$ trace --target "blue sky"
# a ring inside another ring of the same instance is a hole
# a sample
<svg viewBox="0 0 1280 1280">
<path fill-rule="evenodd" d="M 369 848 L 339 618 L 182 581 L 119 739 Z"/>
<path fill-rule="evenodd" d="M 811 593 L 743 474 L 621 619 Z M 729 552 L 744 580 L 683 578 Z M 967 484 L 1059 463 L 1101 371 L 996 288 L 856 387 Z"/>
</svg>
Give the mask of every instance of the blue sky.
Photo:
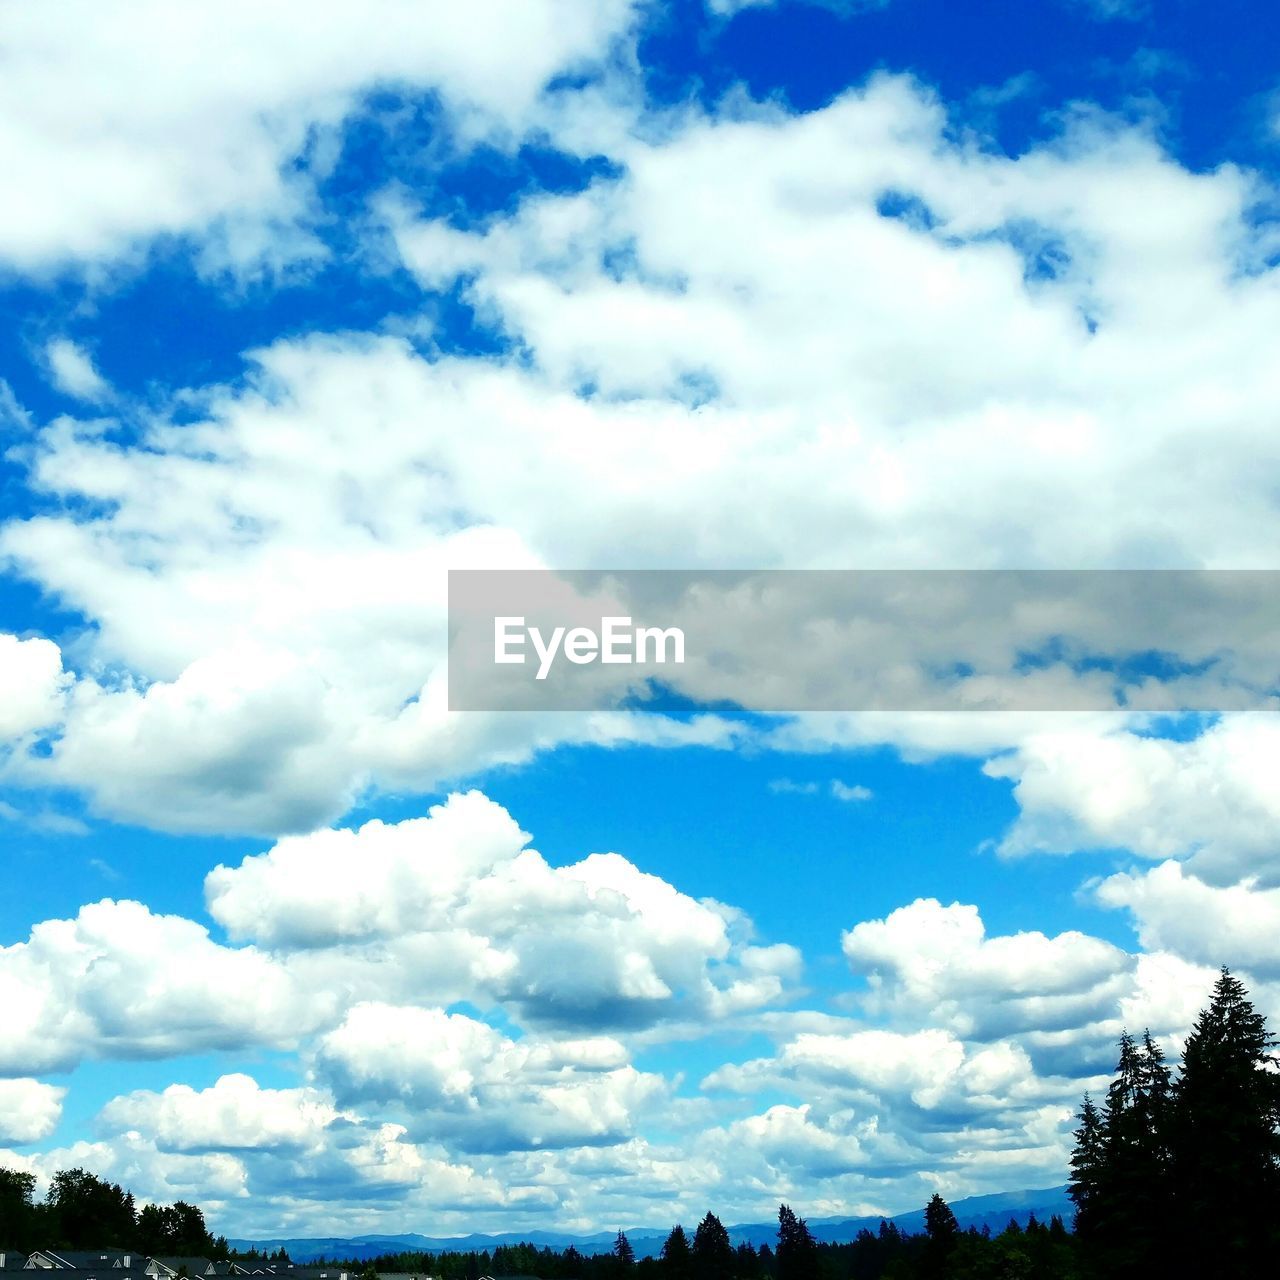
<svg viewBox="0 0 1280 1280">
<path fill-rule="evenodd" d="M 0 1160 L 37 1172 L 90 1166 L 152 1199 L 196 1198 L 227 1235 L 587 1227 L 766 1217 L 781 1198 L 813 1216 L 912 1209 L 927 1199 L 1061 1182 L 1078 1097 L 1107 1073 L 1119 1029 L 1149 1026 L 1174 1051 L 1222 962 L 1239 969 L 1268 1013 L 1280 1011 L 1275 777 L 1280 731 L 1270 710 L 1160 720 L 1123 710 L 761 717 L 750 704 L 592 716 L 448 712 L 444 695 L 444 580 L 448 568 L 1275 568 L 1277 240 L 1278 17 L 1259 4 L 1058 0 L 1022 6 L 930 2 L 641 4 L 568 0 L 450 6 L 381 0 L 359 22 L 340 4 L 89 4 L 0 7 L 9 67 L 0 95 L 0 154 L 11 192 L 0 218 L 0 829 Z M 1171 665 L 1152 686 L 1174 708 L 1197 674 Z"/>
</svg>

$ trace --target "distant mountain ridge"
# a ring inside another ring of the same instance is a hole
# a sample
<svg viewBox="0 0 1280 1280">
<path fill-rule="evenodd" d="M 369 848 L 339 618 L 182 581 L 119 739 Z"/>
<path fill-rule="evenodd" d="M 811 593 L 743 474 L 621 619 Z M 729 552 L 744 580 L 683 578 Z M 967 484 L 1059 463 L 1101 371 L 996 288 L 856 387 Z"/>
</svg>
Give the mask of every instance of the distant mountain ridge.
<svg viewBox="0 0 1280 1280">
<path fill-rule="evenodd" d="M 294 1262 L 307 1262 L 317 1258 L 368 1259 L 382 1254 L 408 1252 L 482 1251 L 525 1242 L 560 1250 L 572 1245 L 585 1254 L 607 1252 L 612 1248 L 617 1232 L 576 1233 L 547 1230 L 532 1230 L 490 1234 L 476 1233 L 455 1237 L 430 1237 L 418 1234 L 230 1240 L 230 1246 L 240 1250 L 256 1249 L 271 1251 L 283 1247 Z M 1065 1185 L 1042 1189 L 1030 1189 L 967 1197 L 951 1203 L 961 1228 L 987 1226 L 996 1234 L 1013 1220 L 1024 1226 L 1032 1214 L 1046 1223 L 1055 1213 L 1070 1227 L 1074 1207 Z M 882 1215 L 845 1218 L 809 1219 L 810 1231 L 818 1241 L 840 1243 L 853 1240 L 861 1229 L 877 1231 Z M 637 1257 L 656 1256 L 671 1228 L 639 1227 L 625 1229 Z M 739 1224 L 727 1228 L 732 1243 L 776 1244 L 776 1222 Z M 917 1233 L 923 1230 L 924 1208 L 884 1218 L 905 1232 Z"/>
</svg>

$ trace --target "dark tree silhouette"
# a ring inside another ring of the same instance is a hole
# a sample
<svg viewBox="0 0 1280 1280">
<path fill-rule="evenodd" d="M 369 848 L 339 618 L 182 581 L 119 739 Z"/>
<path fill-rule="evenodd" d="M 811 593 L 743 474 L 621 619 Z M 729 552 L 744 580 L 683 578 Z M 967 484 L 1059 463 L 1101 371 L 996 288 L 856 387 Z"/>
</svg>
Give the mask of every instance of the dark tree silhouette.
<svg viewBox="0 0 1280 1280">
<path fill-rule="evenodd" d="M 816 1245 L 805 1220 L 798 1217 L 788 1205 L 782 1204 L 779 1208 L 778 1242 L 775 1254 L 776 1280 L 816 1280 L 819 1268 Z"/>
<path fill-rule="evenodd" d="M 691 1252 L 687 1237 L 682 1225 L 677 1224 L 669 1234 L 662 1247 L 660 1255 L 666 1275 L 672 1280 L 687 1280 L 691 1273 Z"/>
<path fill-rule="evenodd" d="M 1075 1230 L 1080 1239 L 1092 1244 L 1098 1237 L 1097 1224 L 1102 1215 L 1105 1192 L 1105 1149 L 1102 1116 L 1090 1097 L 1086 1092 L 1078 1115 L 1079 1125 L 1075 1131 L 1075 1147 L 1070 1163 L 1069 1193 L 1076 1206 Z"/>
<path fill-rule="evenodd" d="M 692 1252 L 694 1269 L 700 1280 L 730 1280 L 734 1275 L 734 1253 L 726 1230 L 720 1220 L 709 1211 L 695 1231 Z"/>
<path fill-rule="evenodd" d="M 1249 1000 L 1243 984 L 1224 967 L 1214 988 L 1209 1006 L 1200 1014 L 1186 1043 L 1173 1103 L 1173 1173 L 1176 1210 L 1189 1253 L 1182 1258 L 1187 1273 L 1208 1277 L 1253 1275 L 1265 1257 L 1273 1267 L 1280 1236 L 1280 1079 L 1272 1051 L 1278 1044 Z"/>
<path fill-rule="evenodd" d="M 1094 1276 L 1111 1277 L 1142 1271 L 1194 1275 L 1205 1280 L 1259 1274 L 1280 1245 L 1280 1074 L 1264 1018 L 1254 1009 L 1242 984 L 1224 968 L 1185 1045 L 1179 1078 L 1173 1084 L 1161 1050 L 1147 1032 L 1140 1045 L 1123 1033 L 1116 1073 L 1101 1111 L 1085 1096 L 1071 1164 L 1070 1192 L 1077 1208 L 1075 1224 L 1082 1261 Z"/>
<path fill-rule="evenodd" d="M 941 1195 L 935 1192 L 925 1208 L 925 1233 L 928 1241 L 925 1252 L 924 1271 L 927 1276 L 940 1277 L 945 1274 L 948 1262 L 956 1247 L 960 1231 L 958 1222 L 953 1211 Z"/>
<path fill-rule="evenodd" d="M 628 1271 L 635 1264 L 635 1256 L 633 1248 L 623 1230 L 619 1229 L 613 1247 L 613 1255 L 621 1268 Z"/>
<path fill-rule="evenodd" d="M 0 1167 L 0 1241 L 9 1247 L 15 1247 L 25 1253 L 37 1247 L 37 1208 L 34 1202 L 35 1176 L 28 1172 Z"/>
<path fill-rule="evenodd" d="M 136 1214 L 133 1196 L 117 1184 L 110 1183 L 80 1168 L 54 1173 L 45 1202 L 47 1211 L 45 1227 L 56 1244 L 73 1249 L 91 1249 L 106 1246 L 125 1245 L 134 1238 L 136 1230 Z"/>
</svg>

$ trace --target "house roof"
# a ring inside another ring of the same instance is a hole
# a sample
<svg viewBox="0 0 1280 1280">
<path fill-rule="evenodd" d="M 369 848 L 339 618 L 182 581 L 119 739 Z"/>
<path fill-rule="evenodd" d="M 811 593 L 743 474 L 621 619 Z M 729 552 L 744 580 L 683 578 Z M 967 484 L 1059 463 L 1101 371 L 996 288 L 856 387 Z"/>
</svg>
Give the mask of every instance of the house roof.
<svg viewBox="0 0 1280 1280">
<path fill-rule="evenodd" d="M 129 1269 L 125 1271 L 108 1263 L 78 1267 L 60 1266 L 52 1269 L 56 1271 L 58 1280 L 120 1280 L 124 1277 L 137 1276 L 141 1280 L 142 1274 L 140 1270 Z M 67 1259 L 67 1254 L 59 1254 L 59 1258 Z M 88 1255 L 95 1258 L 101 1255 Z"/>
<path fill-rule="evenodd" d="M 63 1250 L 39 1250 L 31 1255 L 31 1259 L 42 1257 L 49 1259 L 57 1270 L 89 1270 L 118 1268 L 118 1264 L 126 1257 L 137 1260 L 140 1269 L 143 1255 L 116 1248 L 103 1248 L 94 1250 L 71 1251 Z"/>
<path fill-rule="evenodd" d="M 164 1257 L 153 1256 L 148 1259 L 148 1265 L 153 1263 L 172 1274 L 177 1274 L 184 1266 L 190 1276 L 201 1276 L 207 1274 L 212 1264 L 208 1258 L 191 1256 L 187 1257 L 170 1256 Z"/>
</svg>

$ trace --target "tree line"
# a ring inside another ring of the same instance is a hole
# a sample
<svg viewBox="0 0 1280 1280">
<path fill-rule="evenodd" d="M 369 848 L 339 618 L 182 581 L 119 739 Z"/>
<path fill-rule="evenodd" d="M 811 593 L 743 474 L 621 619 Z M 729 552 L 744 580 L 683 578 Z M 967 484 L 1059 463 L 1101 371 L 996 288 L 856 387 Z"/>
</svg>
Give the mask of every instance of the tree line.
<svg viewBox="0 0 1280 1280">
<path fill-rule="evenodd" d="M 146 1204 L 139 1210 L 130 1191 L 79 1168 L 55 1173 L 43 1201 L 35 1200 L 35 1176 L 29 1172 L 0 1167 L 0 1244 L 28 1254 L 38 1249 L 90 1250 L 105 1247 L 135 1248 L 141 1254 L 152 1256 L 197 1256 L 223 1260 L 229 1256 L 225 1238 L 210 1235 L 201 1208 L 181 1200 L 172 1205 Z"/>
</svg>

